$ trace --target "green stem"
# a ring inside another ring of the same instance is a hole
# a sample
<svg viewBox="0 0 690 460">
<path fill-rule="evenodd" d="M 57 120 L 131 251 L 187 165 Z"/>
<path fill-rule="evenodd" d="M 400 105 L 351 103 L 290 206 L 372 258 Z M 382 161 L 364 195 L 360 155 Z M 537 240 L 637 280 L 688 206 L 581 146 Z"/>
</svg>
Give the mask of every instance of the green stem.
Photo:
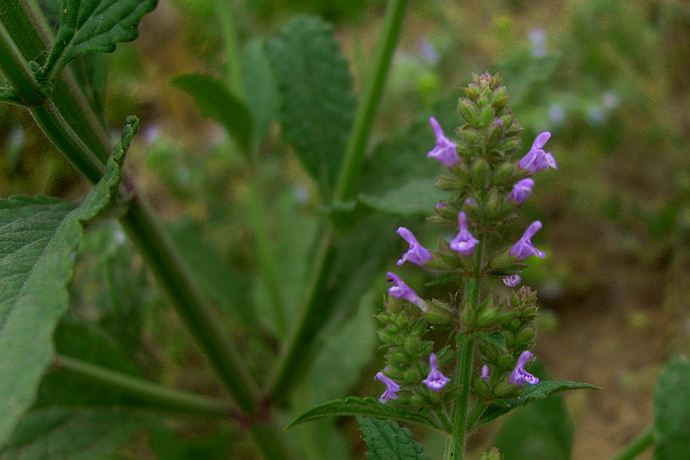
<svg viewBox="0 0 690 460">
<path fill-rule="evenodd" d="M 445 456 L 445 460 L 464 460 L 465 447 L 468 431 L 468 417 L 473 367 L 474 341 L 471 335 L 460 332 L 456 337 L 458 360 L 456 379 L 460 388 L 460 392 L 455 402 L 453 410 L 453 431 L 447 445 Z M 480 243 L 476 250 L 473 278 L 470 282 L 466 283 L 464 308 L 469 308 L 477 312 L 480 305 L 481 283 L 481 268 L 484 243 Z"/>
<path fill-rule="evenodd" d="M 379 39 L 373 76 L 364 93 L 364 97 L 359 103 L 353 129 L 348 142 L 341 173 L 336 184 L 333 201 L 346 201 L 350 199 L 359 175 L 374 117 L 383 93 L 383 88 L 400 33 L 408 0 L 389 0 L 383 27 Z M 335 254 L 333 243 L 333 232 L 331 227 L 326 227 L 323 232 L 315 261 L 313 276 L 297 326 L 287 343 L 281 360 L 269 389 L 269 397 L 278 400 L 285 400 L 314 356 L 311 349 L 320 330 L 332 315 L 332 310 L 322 311 L 323 303 L 319 296 L 323 291 Z"/>
<path fill-rule="evenodd" d="M 218 320 L 193 283 L 172 244 L 143 198 L 138 196 L 130 183 L 134 197 L 127 213 L 120 219 L 180 315 L 204 352 L 241 410 L 251 417 L 261 410 L 256 386 L 243 363 L 238 352 Z M 71 162 L 92 182 L 98 180 L 102 166 L 93 160 L 109 150 L 104 133 L 90 137 L 85 134 L 90 132 L 89 116 L 81 111 L 86 110 L 70 92 L 74 87 L 64 86 L 64 91 L 55 91 L 45 106 L 32 109 L 32 114 L 46 135 Z M 40 11 L 33 9 L 31 1 L 6 0 L 0 12 L 0 20 L 16 46 L 5 48 L 0 59 L 0 69 L 9 79 L 14 88 L 27 88 L 30 84 L 16 64 L 29 56 L 38 56 L 46 50 L 46 42 L 33 27 L 42 21 L 35 19 L 41 16 Z M 254 437 L 261 450 L 279 452 L 277 459 L 290 457 L 281 431 L 265 426 L 262 432 L 269 431 L 274 435 Z M 67 113 L 74 116 L 67 122 Z M 97 124 L 96 129 L 103 131 L 103 127 Z M 12 53 L 6 56 L 5 51 Z M 77 135 L 76 127 L 80 127 Z"/>
<path fill-rule="evenodd" d="M 184 391 L 168 388 L 152 382 L 63 355 L 56 355 L 55 360 L 55 366 L 60 369 L 92 380 L 133 397 L 139 401 L 145 402 L 147 407 L 158 409 L 163 409 L 177 413 L 201 415 L 210 417 L 229 418 L 234 410 L 224 401 Z"/>
<path fill-rule="evenodd" d="M 440 408 L 433 410 L 438 419 L 440 423 L 440 425 L 447 433 L 451 433 L 453 428 L 452 423 L 444 409 Z"/>
<path fill-rule="evenodd" d="M 654 444 L 654 427 L 650 426 L 634 438 L 624 447 L 622 451 L 615 456 L 613 460 L 630 460 L 634 459 L 649 448 Z"/>
<path fill-rule="evenodd" d="M 258 157 L 259 142 L 253 142 L 249 152 L 244 152 L 249 158 L 250 171 L 249 188 L 250 199 L 249 203 L 251 223 L 255 233 L 256 252 L 262 277 L 266 285 L 278 331 L 279 337 L 284 337 L 287 333 L 287 321 L 280 288 L 277 265 L 267 225 L 267 214 L 261 194 L 261 163 Z M 228 1 L 220 1 L 216 3 L 225 44 L 225 50 L 228 61 L 227 66 L 227 83 L 234 94 L 239 98 L 246 101 L 239 45 L 234 17 Z"/>
<path fill-rule="evenodd" d="M 487 407 L 484 403 L 478 402 L 474 407 L 470 413 L 468 418 L 466 426 L 468 431 L 472 429 L 480 419 L 484 413 Z"/>
<path fill-rule="evenodd" d="M 217 1 L 216 5 L 218 13 L 225 46 L 225 52 L 228 60 L 227 67 L 227 80 L 231 89 L 235 95 L 242 97 L 244 94 L 244 87 L 238 40 L 234 17 L 230 7 L 230 1 Z"/>
<path fill-rule="evenodd" d="M 370 136 L 375 115 L 382 97 L 384 85 L 391 65 L 392 59 L 401 31 L 408 0 L 389 0 L 387 7 L 383 28 L 378 42 L 374 60 L 375 64 L 373 74 L 366 87 L 363 100 L 358 106 L 352 133 L 349 138 L 343 163 L 335 190 L 334 202 L 351 200 L 365 155 L 367 143 Z"/>
<path fill-rule="evenodd" d="M 41 93 L 40 88 L 23 56 L 12 40 L 4 25 L 0 24 L 0 55 L 5 61 L 2 66 L 6 77 L 9 81 L 16 82 L 13 86 L 16 93 L 22 103 L 28 106 L 38 106 L 44 102 L 45 96 Z"/>
</svg>

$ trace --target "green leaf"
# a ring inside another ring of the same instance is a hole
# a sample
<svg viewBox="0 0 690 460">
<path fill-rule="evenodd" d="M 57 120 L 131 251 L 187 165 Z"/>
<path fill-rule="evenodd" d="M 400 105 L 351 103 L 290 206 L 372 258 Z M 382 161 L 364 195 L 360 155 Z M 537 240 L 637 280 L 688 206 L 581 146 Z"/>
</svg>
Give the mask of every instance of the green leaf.
<svg viewBox="0 0 690 460">
<path fill-rule="evenodd" d="M 416 179 L 403 183 L 400 187 L 393 188 L 378 196 L 363 194 L 359 195 L 359 200 L 364 204 L 376 210 L 401 216 L 426 215 L 430 215 L 438 201 L 444 198 L 447 194 L 435 187 L 433 179 L 427 178 Z"/>
<path fill-rule="evenodd" d="M 367 454 L 367 458 L 371 460 L 430 460 L 429 456 L 425 454 L 423 449 L 414 439 L 408 429 L 400 427 L 397 423 L 389 420 L 379 420 L 374 418 L 364 417 L 358 417 L 359 426 L 364 436 L 368 449 Z"/>
<path fill-rule="evenodd" d="M 370 397 L 365 398 L 351 397 L 344 398 L 346 399 L 334 400 L 314 407 L 305 412 L 298 417 L 290 424 L 288 428 L 298 425 L 305 422 L 314 420 L 329 416 L 366 416 L 403 421 L 411 423 L 438 429 L 435 423 L 423 414 L 409 411 L 382 404 L 375 399 Z"/>
<path fill-rule="evenodd" d="M 112 454 L 123 444 L 127 442 L 133 433 L 142 428 L 144 418 L 128 412 L 111 409 L 78 409 L 55 407 L 33 411 L 27 415 L 16 428 L 9 442 L 0 453 L 0 460 L 90 460 L 103 458 Z"/>
<path fill-rule="evenodd" d="M 122 135 L 122 142 L 114 151 L 107 165 L 105 175 L 86 197 L 80 206 L 48 198 L 13 197 L 0 202 L 0 283 L 3 287 L 0 297 L 0 415 L 0 446 L 5 441 L 16 423 L 31 404 L 44 371 L 51 363 L 53 356 L 52 336 L 58 322 L 69 306 L 67 287 L 73 275 L 74 253 L 82 238 L 85 223 L 96 217 L 112 200 L 120 180 L 120 166 L 124 160 L 125 153 L 138 126 L 138 121 L 131 117 Z"/>
<path fill-rule="evenodd" d="M 252 117 L 246 105 L 238 98 L 230 92 L 222 82 L 210 76 L 198 74 L 188 74 L 175 77 L 171 82 L 177 87 L 192 96 L 203 115 L 221 124 L 235 140 L 245 153 L 249 152 L 251 146 L 253 130 L 253 124 Z"/>
<path fill-rule="evenodd" d="M 571 455 L 573 428 L 562 397 L 557 394 L 552 394 L 546 398 L 536 401 L 532 404 L 518 409 L 512 413 L 503 425 L 494 443 L 503 454 L 503 460 L 521 460 L 525 459 L 538 460 L 569 460 Z"/>
<path fill-rule="evenodd" d="M 282 99 L 280 116 L 284 137 L 294 148 L 298 157 L 307 171 L 318 184 L 324 199 L 328 199 L 335 184 L 353 122 L 356 102 L 352 87 L 352 81 L 347 62 L 330 26 L 319 19 L 311 17 L 299 17 L 294 19 L 283 28 L 282 32 L 268 43 L 268 51 Z"/>
<path fill-rule="evenodd" d="M 61 72 L 62 68 L 68 63 L 78 57 L 92 52 L 114 52 L 117 43 L 132 41 L 138 37 L 138 24 L 142 17 L 156 7 L 157 0 L 62 0 L 62 15 L 54 43 L 43 70 L 44 77 L 50 80 Z"/>
<path fill-rule="evenodd" d="M 554 393 L 573 390 L 584 389 L 599 389 L 599 387 L 590 384 L 572 381 L 563 381 L 545 380 L 536 385 L 529 386 L 525 388 L 520 396 L 506 401 L 502 401 L 502 405 L 492 405 L 485 411 L 478 424 L 486 423 L 500 416 L 509 412 L 518 407 L 523 406 L 529 403 L 543 399 Z"/>
<path fill-rule="evenodd" d="M 255 133 L 252 146 L 254 150 L 258 149 L 262 141 L 267 134 L 271 125 L 275 118 L 278 111 L 280 98 L 276 82 L 266 50 L 266 43 L 261 40 L 250 41 L 243 49 L 241 58 L 246 101 L 254 121 Z"/>
<path fill-rule="evenodd" d="M 690 458 L 690 360 L 677 357 L 672 359 L 662 372 L 659 377 L 655 392 L 654 404 L 655 426 L 655 446 L 654 460 L 665 460 Z"/>
</svg>

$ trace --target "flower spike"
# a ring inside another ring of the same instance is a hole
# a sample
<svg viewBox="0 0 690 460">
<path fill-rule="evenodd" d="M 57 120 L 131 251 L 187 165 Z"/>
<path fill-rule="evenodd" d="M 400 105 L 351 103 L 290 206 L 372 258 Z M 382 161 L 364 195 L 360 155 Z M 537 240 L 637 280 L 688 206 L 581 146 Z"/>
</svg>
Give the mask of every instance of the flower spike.
<svg viewBox="0 0 690 460">
<path fill-rule="evenodd" d="M 432 352 L 429 357 L 429 363 L 431 369 L 427 377 L 423 382 L 430 390 L 437 392 L 443 389 L 450 379 L 444 375 L 440 370 L 438 366 L 438 361 L 436 355 Z"/>
<path fill-rule="evenodd" d="M 393 380 L 384 374 L 384 373 L 380 371 L 375 375 L 375 379 L 385 384 L 386 388 L 383 392 L 378 399 L 380 403 L 385 404 L 387 401 L 397 399 L 398 395 L 397 393 L 400 389 L 400 386 Z"/>
<path fill-rule="evenodd" d="M 510 255 L 520 260 L 523 260 L 532 255 L 535 255 L 540 258 L 545 258 L 545 253 L 534 246 L 531 241 L 531 237 L 543 227 L 540 221 L 533 221 L 528 227 L 520 239 L 510 248 Z"/>
<path fill-rule="evenodd" d="M 417 295 L 415 291 L 411 288 L 400 278 L 395 274 L 389 271 L 387 274 L 388 281 L 393 285 L 389 287 L 388 292 L 393 297 L 405 299 L 418 307 L 424 312 L 428 311 L 429 307 L 424 300 Z"/>
<path fill-rule="evenodd" d="M 534 185 L 534 181 L 530 178 L 526 178 L 519 181 L 514 185 L 512 190 L 507 198 L 508 201 L 519 206 L 523 204 L 532 193 L 532 189 Z"/>
<path fill-rule="evenodd" d="M 544 169 L 552 168 L 557 169 L 557 164 L 552 154 L 543 150 L 544 146 L 551 136 L 551 132 L 544 131 L 537 136 L 528 152 L 518 163 L 519 168 L 527 171 L 532 174 Z"/>
<path fill-rule="evenodd" d="M 427 157 L 435 159 L 447 167 L 451 167 L 457 164 L 460 160 L 456 150 L 456 144 L 445 136 L 440 125 L 436 119 L 432 116 L 429 120 L 436 138 L 436 144 L 434 148 L 427 153 Z"/>
<path fill-rule="evenodd" d="M 450 248 L 455 251 L 464 256 L 468 256 L 472 254 L 476 246 L 479 242 L 469 231 L 467 227 L 467 219 L 463 210 L 458 214 L 459 232 L 455 238 L 450 242 Z"/>
<path fill-rule="evenodd" d="M 404 227 L 399 227 L 396 232 L 411 246 L 409 248 L 397 262 L 397 265 L 400 266 L 407 261 L 408 261 L 417 265 L 423 265 L 433 258 L 430 252 L 420 244 L 410 230 Z"/>
<path fill-rule="evenodd" d="M 508 380 L 509 383 L 515 385 L 522 385 L 524 384 L 535 385 L 539 383 L 539 378 L 526 371 L 523 366 L 534 356 L 530 351 L 524 351 L 520 356 L 513 371 L 512 372 Z"/>
</svg>

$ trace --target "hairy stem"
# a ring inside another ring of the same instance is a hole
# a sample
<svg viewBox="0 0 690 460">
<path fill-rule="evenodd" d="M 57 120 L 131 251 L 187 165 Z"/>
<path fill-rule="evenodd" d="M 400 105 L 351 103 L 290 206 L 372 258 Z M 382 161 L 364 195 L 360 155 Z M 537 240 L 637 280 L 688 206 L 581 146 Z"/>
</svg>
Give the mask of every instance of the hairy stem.
<svg viewBox="0 0 690 460">
<path fill-rule="evenodd" d="M 165 410 L 177 413 L 200 415 L 210 417 L 229 418 L 233 409 L 224 401 L 193 393 L 169 388 L 143 379 L 115 371 L 64 355 L 56 355 L 55 360 L 55 367 L 62 370 L 87 378 L 133 397 L 140 401 L 146 403 L 146 407 Z"/>
<path fill-rule="evenodd" d="M 375 115 L 382 97 L 384 85 L 391 65 L 393 53 L 397 45 L 401 31 L 408 0 L 390 0 L 388 3 L 382 31 L 377 46 L 374 59 L 375 65 L 373 72 L 364 92 L 363 100 L 358 106 L 352 133 L 349 138 L 343 163 L 335 190 L 334 201 L 347 201 L 352 199 L 372 128 Z"/>
<path fill-rule="evenodd" d="M 383 89 L 400 33 L 408 0 L 389 0 L 383 27 L 378 42 L 373 74 L 359 103 L 353 129 L 348 142 L 341 172 L 336 183 L 333 201 L 346 201 L 352 198 L 360 171 L 375 114 L 383 94 Z M 332 228 L 326 227 L 323 233 L 315 260 L 313 275 L 301 312 L 298 324 L 289 339 L 269 389 L 269 397 L 278 400 L 285 400 L 309 363 L 314 357 L 311 348 L 320 330 L 332 316 L 332 311 L 318 311 L 324 307 L 318 296 L 323 290 L 334 258 L 333 233 Z"/>
<path fill-rule="evenodd" d="M 474 341 L 471 335 L 461 332 L 456 336 L 457 350 L 457 369 L 456 380 L 461 388 L 453 409 L 453 431 L 446 447 L 445 460 L 463 460 L 468 429 L 468 417 L 473 365 Z M 479 310 L 480 302 L 482 251 L 485 243 L 480 243 L 476 250 L 473 279 L 466 284 L 465 295 L 465 308 L 469 308 L 475 312 Z"/>
<path fill-rule="evenodd" d="M 654 427 L 650 426 L 630 441 L 623 449 L 623 450 L 616 455 L 613 460 L 630 460 L 634 459 L 649 448 L 654 444 Z"/>
</svg>

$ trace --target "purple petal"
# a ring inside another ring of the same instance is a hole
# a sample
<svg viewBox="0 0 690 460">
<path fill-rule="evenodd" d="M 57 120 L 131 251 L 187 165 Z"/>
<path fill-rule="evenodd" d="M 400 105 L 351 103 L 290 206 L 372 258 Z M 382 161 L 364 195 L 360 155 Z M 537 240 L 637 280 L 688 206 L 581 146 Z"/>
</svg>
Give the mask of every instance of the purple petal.
<svg viewBox="0 0 690 460">
<path fill-rule="evenodd" d="M 516 274 L 510 274 L 512 275 L 505 276 L 502 280 L 505 285 L 509 287 L 515 287 L 520 284 L 521 280 L 521 279 L 520 275 Z"/>
<path fill-rule="evenodd" d="M 404 227 L 399 227 L 396 232 L 409 244 L 409 248 L 397 262 L 398 267 L 407 261 L 408 261 L 417 265 L 423 265 L 427 262 L 432 259 L 431 253 L 419 243 L 411 231 Z"/>
</svg>

